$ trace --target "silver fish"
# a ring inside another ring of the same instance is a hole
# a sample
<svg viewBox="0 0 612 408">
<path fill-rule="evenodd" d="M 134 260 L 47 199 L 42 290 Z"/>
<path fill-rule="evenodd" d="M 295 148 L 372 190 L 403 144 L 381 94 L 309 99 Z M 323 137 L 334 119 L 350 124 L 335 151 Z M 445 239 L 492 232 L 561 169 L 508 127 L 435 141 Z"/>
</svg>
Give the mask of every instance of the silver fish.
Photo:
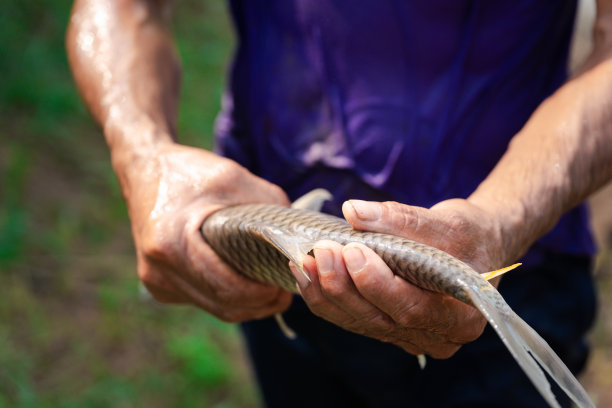
<svg viewBox="0 0 612 408">
<path fill-rule="evenodd" d="M 483 276 L 461 261 L 445 252 L 423 244 L 395 236 L 372 232 L 356 231 L 343 219 L 303 208 L 320 208 L 321 203 L 330 196 L 326 191 L 316 190 L 296 202 L 292 208 L 260 204 L 239 205 L 219 210 L 207 218 L 201 230 L 205 240 L 226 263 L 249 278 L 281 287 L 289 291 L 297 292 L 295 279 L 288 266 L 288 260 L 292 261 L 307 279 L 302 267 L 303 257 L 311 251 L 318 240 L 332 240 L 344 245 L 353 242 L 359 242 L 369 247 L 381 257 L 395 274 L 421 288 L 450 296 L 478 309 L 493 327 L 512 355 L 550 406 L 560 408 L 541 366 L 574 401 L 580 408 L 595 407 L 584 389 L 561 360 L 544 340 L 510 308 L 498 291 Z M 512 267 L 488 274 L 487 279 Z"/>
</svg>

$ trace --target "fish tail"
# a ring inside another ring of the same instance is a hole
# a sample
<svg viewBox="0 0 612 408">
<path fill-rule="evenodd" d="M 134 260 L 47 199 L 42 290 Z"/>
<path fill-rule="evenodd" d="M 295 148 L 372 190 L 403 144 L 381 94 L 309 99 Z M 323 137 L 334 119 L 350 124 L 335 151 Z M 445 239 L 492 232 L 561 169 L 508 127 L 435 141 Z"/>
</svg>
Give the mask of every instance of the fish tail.
<svg viewBox="0 0 612 408">
<path fill-rule="evenodd" d="M 550 406 L 555 408 L 559 406 L 541 366 L 580 408 L 590 408 L 595 406 L 584 389 L 561 360 L 541 336 L 540 336 L 510 308 L 497 291 L 492 288 L 483 290 L 468 286 L 466 289 L 468 296 L 476 307 L 481 311 L 498 334 L 514 358 Z"/>
</svg>

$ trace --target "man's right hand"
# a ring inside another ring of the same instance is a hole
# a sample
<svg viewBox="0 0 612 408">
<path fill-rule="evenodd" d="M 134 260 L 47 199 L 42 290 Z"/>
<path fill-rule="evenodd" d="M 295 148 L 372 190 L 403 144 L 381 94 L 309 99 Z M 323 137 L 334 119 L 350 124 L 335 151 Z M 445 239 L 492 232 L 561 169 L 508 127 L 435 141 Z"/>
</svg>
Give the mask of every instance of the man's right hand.
<svg viewBox="0 0 612 408">
<path fill-rule="evenodd" d="M 226 266 L 205 242 L 199 230 L 206 217 L 216 210 L 229 205 L 248 202 L 261 202 L 284 205 L 289 203 L 285 193 L 278 187 L 255 176 L 234 162 L 204 150 L 170 143 L 159 146 L 158 152 L 149 160 L 139 160 L 123 172 L 122 183 L 132 221 L 132 228 L 138 256 L 138 275 L 153 296 L 159 301 L 169 303 L 190 303 L 198 306 L 225 321 L 236 322 L 262 318 L 285 310 L 291 302 L 291 294 L 283 290 L 255 282 L 240 275 Z"/>
<path fill-rule="evenodd" d="M 90 111 L 103 129 L 129 210 L 138 257 L 138 274 L 154 298 L 162 302 L 195 304 L 223 320 L 234 322 L 260 318 L 285 310 L 291 302 L 291 295 L 285 291 L 248 280 L 226 266 L 206 244 L 199 230 L 206 217 L 215 210 L 228 205 L 250 202 L 261 202 L 287 205 L 289 200 L 281 189 L 253 175 L 236 163 L 203 150 L 175 144 L 180 68 L 171 33 L 172 1 L 110 0 L 75 0 L 67 34 L 67 47 L 70 64 L 80 92 Z"/>
</svg>

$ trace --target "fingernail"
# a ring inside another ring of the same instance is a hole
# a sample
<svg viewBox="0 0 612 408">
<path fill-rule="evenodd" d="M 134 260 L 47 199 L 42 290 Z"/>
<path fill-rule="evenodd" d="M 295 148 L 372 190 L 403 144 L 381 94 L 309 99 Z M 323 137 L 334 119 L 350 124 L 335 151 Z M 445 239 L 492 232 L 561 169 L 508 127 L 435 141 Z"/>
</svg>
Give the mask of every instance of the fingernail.
<svg viewBox="0 0 612 408">
<path fill-rule="evenodd" d="M 366 264 L 366 259 L 361 249 L 355 246 L 349 245 L 343 249 L 343 255 L 344 259 L 347 269 L 350 273 L 355 274 L 361 272 L 365 268 Z"/>
<path fill-rule="evenodd" d="M 308 272 L 305 267 L 302 267 L 302 271 L 301 271 L 297 268 L 293 262 L 289 262 L 289 267 L 292 273 L 295 278 L 298 285 L 300 289 L 303 289 L 307 287 L 311 283 L 310 281 L 310 277 L 308 274 Z"/>
<path fill-rule="evenodd" d="M 326 275 L 330 273 L 333 269 L 333 255 L 330 249 L 326 248 L 316 247 L 314 249 L 314 253 L 318 271 L 320 275 Z"/>
<path fill-rule="evenodd" d="M 379 204 L 360 200 L 349 200 L 349 202 L 352 206 L 358 218 L 363 221 L 367 222 L 371 222 L 376 221 L 380 219 L 382 214 L 381 208 Z"/>
</svg>

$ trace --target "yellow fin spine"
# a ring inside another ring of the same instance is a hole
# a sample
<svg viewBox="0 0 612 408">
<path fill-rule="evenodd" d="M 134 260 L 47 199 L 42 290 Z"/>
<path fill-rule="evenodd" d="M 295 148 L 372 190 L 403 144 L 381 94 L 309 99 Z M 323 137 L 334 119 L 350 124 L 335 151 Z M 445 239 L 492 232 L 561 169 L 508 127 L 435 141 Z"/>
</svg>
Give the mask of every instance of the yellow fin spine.
<svg viewBox="0 0 612 408">
<path fill-rule="evenodd" d="M 522 263 L 515 263 L 513 265 L 493 271 L 485 273 L 481 275 L 484 279 L 489 280 L 501 275 L 522 265 Z"/>
</svg>

